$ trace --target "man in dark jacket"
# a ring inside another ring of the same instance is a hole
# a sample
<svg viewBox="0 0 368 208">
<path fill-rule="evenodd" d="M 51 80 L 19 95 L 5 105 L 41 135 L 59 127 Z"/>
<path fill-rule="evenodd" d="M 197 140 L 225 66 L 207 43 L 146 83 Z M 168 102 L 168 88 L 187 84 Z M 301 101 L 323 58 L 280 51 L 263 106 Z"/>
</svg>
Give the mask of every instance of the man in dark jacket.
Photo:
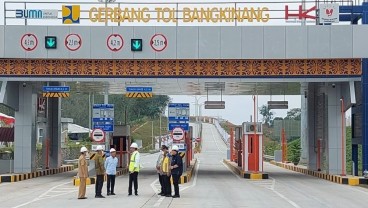
<svg viewBox="0 0 368 208">
<path fill-rule="evenodd" d="M 178 146 L 174 145 L 172 148 L 172 152 L 171 169 L 171 174 L 172 176 L 175 193 L 176 194 L 172 197 L 175 198 L 180 198 L 179 189 L 179 180 L 183 172 L 183 164 L 181 156 L 178 153 L 179 149 Z"/>
<path fill-rule="evenodd" d="M 96 178 L 95 191 L 96 193 L 95 198 L 104 198 L 106 197 L 102 196 L 102 191 L 104 180 L 104 175 L 106 174 L 104 165 L 103 154 L 103 147 L 99 145 L 98 147 L 97 145 L 97 153 L 95 158 L 95 162 Z"/>
</svg>

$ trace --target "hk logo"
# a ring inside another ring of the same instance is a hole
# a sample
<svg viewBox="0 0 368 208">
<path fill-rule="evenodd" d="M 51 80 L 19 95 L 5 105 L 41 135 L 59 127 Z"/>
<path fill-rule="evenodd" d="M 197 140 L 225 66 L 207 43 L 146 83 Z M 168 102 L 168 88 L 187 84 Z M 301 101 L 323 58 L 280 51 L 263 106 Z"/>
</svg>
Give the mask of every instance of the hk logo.
<svg viewBox="0 0 368 208">
<path fill-rule="evenodd" d="M 288 20 L 290 16 L 291 17 L 295 17 L 299 19 L 299 20 L 306 19 L 316 19 L 316 16 L 314 15 L 310 15 L 309 13 L 316 10 L 316 6 L 314 6 L 311 8 L 305 11 L 303 11 L 302 5 L 299 5 L 299 9 L 298 13 L 290 13 L 288 5 L 285 5 L 285 19 Z M 331 12 L 332 14 L 332 11 Z"/>
<path fill-rule="evenodd" d="M 326 9 L 325 11 L 327 16 L 329 17 L 333 15 L 333 9 Z"/>
</svg>

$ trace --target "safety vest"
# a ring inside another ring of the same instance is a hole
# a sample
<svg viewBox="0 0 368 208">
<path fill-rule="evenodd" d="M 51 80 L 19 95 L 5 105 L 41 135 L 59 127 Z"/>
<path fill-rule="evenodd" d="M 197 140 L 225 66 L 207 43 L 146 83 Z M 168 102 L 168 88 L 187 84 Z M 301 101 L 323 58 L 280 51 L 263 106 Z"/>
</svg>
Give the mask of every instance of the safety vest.
<svg viewBox="0 0 368 208">
<path fill-rule="evenodd" d="M 136 172 L 139 172 L 139 167 L 135 167 L 135 163 L 136 155 L 138 152 L 137 151 L 133 152 L 133 153 L 130 159 L 129 170 L 129 172 L 134 172 L 132 171 Z"/>
</svg>

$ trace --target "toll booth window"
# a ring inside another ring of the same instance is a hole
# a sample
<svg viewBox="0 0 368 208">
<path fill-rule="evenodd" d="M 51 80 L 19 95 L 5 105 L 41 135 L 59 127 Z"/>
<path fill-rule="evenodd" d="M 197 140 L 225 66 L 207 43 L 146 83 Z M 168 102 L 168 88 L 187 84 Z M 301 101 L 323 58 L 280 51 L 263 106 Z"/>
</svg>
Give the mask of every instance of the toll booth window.
<svg viewBox="0 0 368 208">
<path fill-rule="evenodd" d="M 250 137 L 250 149 L 249 153 L 252 153 L 253 151 L 253 137 Z"/>
</svg>

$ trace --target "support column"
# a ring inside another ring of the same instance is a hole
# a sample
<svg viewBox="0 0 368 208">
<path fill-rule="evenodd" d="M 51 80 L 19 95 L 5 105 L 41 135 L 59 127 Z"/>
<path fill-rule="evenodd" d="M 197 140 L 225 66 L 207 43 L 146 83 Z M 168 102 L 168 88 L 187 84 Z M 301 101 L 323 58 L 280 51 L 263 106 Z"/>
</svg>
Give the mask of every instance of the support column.
<svg viewBox="0 0 368 208">
<path fill-rule="evenodd" d="M 346 145 L 345 118 L 341 115 L 345 113 L 344 109 L 342 113 L 342 107 L 344 104 L 344 99 L 341 94 L 341 84 L 336 84 L 334 88 L 332 85 L 327 86 L 328 104 L 328 174 L 334 174 L 338 175 L 342 174 L 346 174 Z M 347 100 L 350 98 L 344 98 Z"/>
<path fill-rule="evenodd" d="M 307 100 L 309 95 L 308 94 L 308 83 L 301 83 L 301 92 L 300 90 L 301 96 L 301 153 L 300 164 L 307 164 L 308 162 L 308 135 L 307 131 L 308 127 L 308 110 L 307 106 L 308 106 Z"/>
<path fill-rule="evenodd" d="M 15 111 L 15 121 L 14 134 L 15 140 L 14 171 L 16 173 L 27 173 L 35 171 L 36 147 L 36 122 L 35 124 L 36 116 L 36 109 L 37 95 L 32 93 L 32 85 L 20 83 L 16 86 L 19 91 L 19 107 L 18 111 Z"/>
<path fill-rule="evenodd" d="M 309 83 L 308 86 L 308 92 L 307 107 L 308 111 L 307 114 L 308 130 L 307 135 L 308 133 L 308 155 L 307 153 L 308 159 L 307 157 L 308 164 L 307 166 L 309 170 L 316 170 L 317 168 L 317 163 L 316 146 L 315 137 L 316 139 L 315 132 L 315 122 L 316 118 L 315 114 L 316 104 L 315 106 L 316 100 L 316 88 L 315 83 Z"/>
<path fill-rule="evenodd" d="M 362 163 L 363 167 L 361 171 L 368 170 L 368 72 L 367 74 L 368 66 L 368 59 L 363 59 L 362 68 L 363 73 L 362 74 L 362 116 L 363 114 L 362 119 Z M 368 22 L 368 12 L 367 14 L 367 24 Z"/>
<path fill-rule="evenodd" d="M 110 148 L 110 132 L 105 132 L 105 149 L 107 152 Z M 106 87 L 104 95 L 104 104 L 108 104 L 108 88 Z"/>
<path fill-rule="evenodd" d="M 46 139 L 50 140 L 49 141 L 49 168 L 57 168 L 61 166 L 62 165 L 61 148 L 61 98 L 48 98 L 47 115 L 47 134 Z M 59 84 L 56 84 L 52 86 L 56 86 Z"/>
</svg>

